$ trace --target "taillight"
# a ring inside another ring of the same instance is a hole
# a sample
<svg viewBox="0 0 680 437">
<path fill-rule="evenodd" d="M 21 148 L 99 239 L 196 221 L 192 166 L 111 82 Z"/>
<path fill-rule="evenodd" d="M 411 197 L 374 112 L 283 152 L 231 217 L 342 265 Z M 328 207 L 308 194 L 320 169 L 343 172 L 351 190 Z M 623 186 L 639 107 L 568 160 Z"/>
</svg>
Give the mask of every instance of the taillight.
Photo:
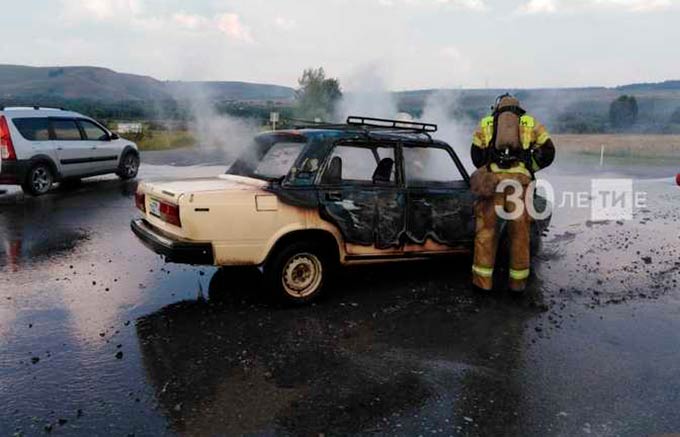
<svg viewBox="0 0 680 437">
<path fill-rule="evenodd" d="M 181 228 L 180 213 L 179 206 L 168 204 L 160 201 L 160 213 L 161 219 L 168 223 L 176 226 Z"/>
<path fill-rule="evenodd" d="M 135 194 L 135 204 L 138 209 L 144 213 L 146 213 L 145 196 L 144 192 L 138 191 Z"/>
<path fill-rule="evenodd" d="M 0 158 L 7 160 L 16 160 L 17 158 L 11 137 L 9 127 L 7 123 L 5 116 L 0 116 Z"/>
</svg>

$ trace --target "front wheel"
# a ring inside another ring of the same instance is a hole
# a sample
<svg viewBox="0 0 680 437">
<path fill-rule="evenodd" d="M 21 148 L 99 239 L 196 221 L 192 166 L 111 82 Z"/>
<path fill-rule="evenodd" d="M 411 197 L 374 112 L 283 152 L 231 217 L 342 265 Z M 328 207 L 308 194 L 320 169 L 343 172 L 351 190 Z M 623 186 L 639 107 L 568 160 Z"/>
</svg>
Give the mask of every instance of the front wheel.
<svg viewBox="0 0 680 437">
<path fill-rule="evenodd" d="M 34 196 L 38 196 L 48 193 L 52 186 L 54 181 L 54 175 L 49 165 L 42 163 L 38 163 L 29 170 L 26 180 L 22 185 L 24 191 Z"/>
<path fill-rule="evenodd" d="M 121 160 L 117 174 L 121 179 L 126 180 L 132 179 L 136 177 L 138 173 L 140 162 L 139 156 L 133 152 L 127 152 Z"/>
<path fill-rule="evenodd" d="M 270 259 L 265 266 L 264 271 L 267 287 L 278 297 L 286 302 L 294 304 L 306 304 L 320 297 L 332 268 L 331 257 L 318 246 L 312 243 L 301 242 L 292 244 L 283 248 Z"/>
</svg>

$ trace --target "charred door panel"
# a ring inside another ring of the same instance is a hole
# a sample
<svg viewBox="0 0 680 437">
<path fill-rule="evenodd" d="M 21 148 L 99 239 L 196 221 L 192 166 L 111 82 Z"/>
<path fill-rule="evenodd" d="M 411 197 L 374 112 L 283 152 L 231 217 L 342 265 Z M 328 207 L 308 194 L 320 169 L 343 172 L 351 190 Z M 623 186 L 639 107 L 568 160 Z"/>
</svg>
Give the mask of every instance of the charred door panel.
<svg viewBox="0 0 680 437">
<path fill-rule="evenodd" d="M 428 239 L 450 246 L 458 246 L 462 243 L 472 241 L 474 230 L 472 217 L 473 213 L 473 196 L 463 173 L 457 164 L 451 151 L 444 147 L 434 145 L 428 148 L 419 144 L 405 144 L 403 148 L 404 170 L 408 194 L 406 228 L 408 239 L 417 244 L 425 244 Z"/>
<path fill-rule="evenodd" d="M 321 182 L 319 194 L 322 207 L 322 216 L 336 225 L 340 230 L 347 243 L 357 245 L 374 246 L 378 249 L 394 248 L 401 246 L 401 237 L 405 229 L 405 218 L 406 200 L 405 191 L 399 184 L 401 175 L 396 166 L 395 146 L 379 143 L 354 141 L 337 143 L 327 160 Z"/>
<path fill-rule="evenodd" d="M 384 249 L 398 247 L 401 245 L 402 236 L 405 230 L 405 223 L 406 219 L 405 214 L 407 202 L 404 189 L 381 187 L 375 189 L 376 190 L 377 216 L 376 239 L 375 243 L 378 249 Z"/>
<path fill-rule="evenodd" d="M 374 231 L 377 219 L 377 210 L 376 193 L 372 190 L 359 187 L 340 187 L 336 188 L 323 188 L 319 192 L 322 217 L 337 226 L 347 242 L 362 245 L 374 245 Z"/>
<path fill-rule="evenodd" d="M 472 215 L 473 211 L 472 205 L 473 197 L 466 186 L 464 189 L 419 188 L 410 190 L 407 212 L 407 235 L 411 241 L 422 244 L 429 238 L 440 243 L 455 246 L 464 241 L 471 241 L 474 232 Z"/>
</svg>

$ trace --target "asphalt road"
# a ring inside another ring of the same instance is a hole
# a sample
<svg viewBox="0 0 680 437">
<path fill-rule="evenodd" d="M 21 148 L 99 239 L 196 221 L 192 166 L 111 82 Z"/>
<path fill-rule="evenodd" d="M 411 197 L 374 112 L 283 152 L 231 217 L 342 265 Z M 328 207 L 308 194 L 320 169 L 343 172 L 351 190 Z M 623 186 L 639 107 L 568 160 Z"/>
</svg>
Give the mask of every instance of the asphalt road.
<svg viewBox="0 0 680 437">
<path fill-rule="evenodd" d="M 558 208 L 550 232 L 534 262 L 535 277 L 526 295 L 476 294 L 468 289 L 470 259 L 456 258 L 439 262 L 348 269 L 325 300 L 309 307 L 290 309 L 275 305 L 255 286 L 256 278 L 203 268 L 168 265 L 143 247 L 129 231 L 129 220 L 136 216 L 133 197 L 136 184 L 103 177 L 38 198 L 25 197 L 12 188 L 0 201 L 0 435 L 229 435 L 240 434 L 327 435 L 360 433 L 412 435 L 654 435 L 680 432 L 680 230 L 680 190 L 671 179 L 678 170 L 669 165 L 614 163 L 601 170 L 591 162 L 562 158 L 546 176 L 559 190 L 589 191 L 589 177 L 635 177 L 635 189 L 647 192 L 648 205 L 630 221 L 592 222 L 586 209 Z M 146 156 L 140 177 L 149 179 L 211 174 L 223 171 L 221 166 L 173 166 L 204 162 L 219 164 L 219 159 L 158 153 Z"/>
</svg>

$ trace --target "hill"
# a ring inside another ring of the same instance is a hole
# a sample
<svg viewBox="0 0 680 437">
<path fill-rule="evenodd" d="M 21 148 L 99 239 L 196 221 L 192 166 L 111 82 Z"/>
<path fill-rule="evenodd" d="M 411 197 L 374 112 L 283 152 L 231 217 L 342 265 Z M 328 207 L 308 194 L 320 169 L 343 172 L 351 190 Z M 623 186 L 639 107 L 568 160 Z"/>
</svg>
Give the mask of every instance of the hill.
<svg viewBox="0 0 680 437">
<path fill-rule="evenodd" d="M 168 94 L 165 85 L 156 79 L 144 76 L 119 73 L 109 69 L 96 67 L 34 67 L 11 65 L 0 65 L 0 98 L 5 99 L 47 98 L 96 100 L 109 101 L 138 100 L 157 100 L 167 98 Z"/>
<path fill-rule="evenodd" d="M 206 94 L 210 99 L 221 100 L 291 100 L 295 91 L 291 88 L 274 85 L 239 82 L 179 82 L 175 81 L 165 82 L 146 76 L 122 73 L 105 68 L 95 67 L 34 67 L 14 65 L 0 65 L 0 99 L 9 102 L 36 100 L 58 101 L 77 100 L 87 100 L 108 103 L 117 102 L 170 100 L 200 91 Z"/>
<path fill-rule="evenodd" d="M 175 95 L 181 97 L 188 97 L 197 93 L 203 93 L 216 100 L 260 101 L 267 100 L 292 100 L 295 95 L 295 90 L 291 88 L 277 85 L 258 84 L 243 82 L 168 82 L 169 91 Z"/>
</svg>

